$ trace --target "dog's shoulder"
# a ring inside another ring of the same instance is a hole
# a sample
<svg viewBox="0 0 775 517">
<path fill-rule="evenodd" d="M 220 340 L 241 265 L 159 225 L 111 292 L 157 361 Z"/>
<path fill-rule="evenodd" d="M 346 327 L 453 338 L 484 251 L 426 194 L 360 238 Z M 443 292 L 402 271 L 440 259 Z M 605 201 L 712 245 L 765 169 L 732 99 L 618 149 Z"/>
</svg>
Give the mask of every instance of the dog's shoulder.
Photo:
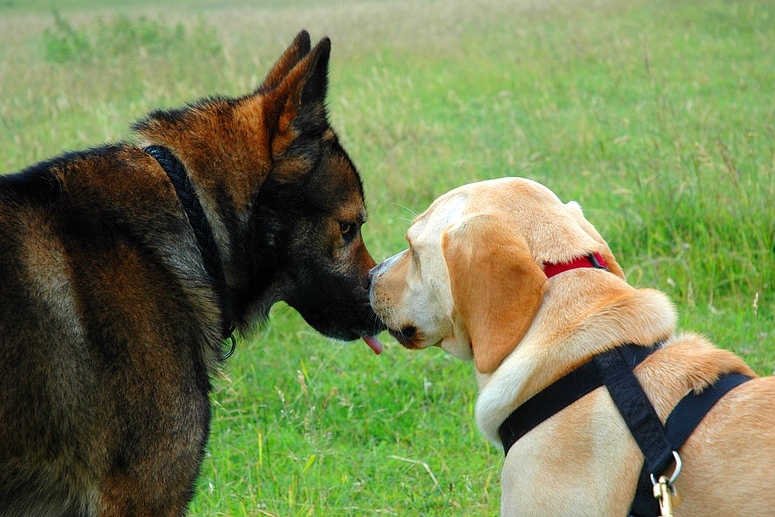
<svg viewBox="0 0 775 517">
<path fill-rule="evenodd" d="M 179 232 L 183 221 L 176 204 L 176 198 L 166 175 L 154 158 L 132 143 L 119 142 L 81 151 L 68 152 L 35 164 L 15 173 L 0 176 L 0 226 L 6 229 L 3 233 L 7 239 L 15 228 L 20 231 L 37 221 L 44 222 L 65 240 L 65 234 L 82 235 L 86 241 L 101 233 L 136 228 L 143 234 L 150 235 L 154 232 Z"/>
<path fill-rule="evenodd" d="M 0 175 L 0 203 L 5 204 L 40 206 L 49 205 L 63 199 L 63 196 L 76 194 L 78 185 L 94 184 L 109 179 L 111 175 L 117 175 L 125 180 L 132 172 L 147 171 L 150 157 L 133 145 L 125 142 L 119 142 L 84 150 L 67 152 L 31 165 L 15 173 Z"/>
<path fill-rule="evenodd" d="M 7 204 L 33 204 L 38 205 L 49 204 L 60 196 L 62 192 L 62 184 L 56 170 L 69 161 L 69 155 L 64 155 L 37 163 L 18 172 L 4 175 L 0 175 L 0 207 Z"/>
<path fill-rule="evenodd" d="M 718 347 L 702 336 L 694 333 L 679 333 L 665 342 L 664 346 L 643 362 L 636 372 L 646 392 L 660 417 L 664 418 L 681 398 L 690 391 L 699 393 L 716 382 L 722 376 L 729 373 L 739 373 L 752 378 L 757 376 L 742 359 L 730 351 Z"/>
</svg>

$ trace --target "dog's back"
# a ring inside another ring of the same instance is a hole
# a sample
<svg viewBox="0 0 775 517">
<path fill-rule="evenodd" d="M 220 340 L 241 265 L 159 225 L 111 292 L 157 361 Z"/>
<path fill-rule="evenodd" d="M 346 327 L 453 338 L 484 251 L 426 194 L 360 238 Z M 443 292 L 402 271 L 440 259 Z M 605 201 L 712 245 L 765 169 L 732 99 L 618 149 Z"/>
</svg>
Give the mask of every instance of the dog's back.
<svg viewBox="0 0 775 517">
<path fill-rule="evenodd" d="M 16 174 L 0 177 L 0 267 L 3 273 L 0 288 L 0 392 L 0 449 L 0 511 L 3 515 L 30 514 L 33 508 L 41 515 L 51 514 L 66 501 L 67 492 L 51 493 L 51 487 L 62 483 L 43 481 L 47 477 L 66 477 L 66 473 L 42 472 L 35 467 L 49 465 L 44 456 L 61 456 L 63 434 L 51 428 L 50 422 L 58 390 L 52 389 L 42 377 L 47 377 L 54 364 L 51 359 L 67 348 L 81 348 L 72 358 L 83 356 L 83 343 L 74 342 L 72 332 L 60 321 L 63 311 L 76 320 L 75 310 L 68 294 L 68 280 L 63 278 L 61 268 L 38 268 L 63 260 L 58 244 L 51 234 L 52 210 L 61 197 L 61 186 L 52 173 L 53 163 L 44 163 Z M 85 403 L 92 394 L 71 389 L 70 405 Z M 84 501 L 74 501 L 70 507 L 74 514 L 83 509 Z M 62 457 L 62 467 L 72 463 L 68 457 Z M 62 376 L 52 376 L 53 383 Z"/>
<path fill-rule="evenodd" d="M 146 500 L 155 500 L 161 509 L 169 505 L 183 508 L 180 502 L 165 501 L 164 486 L 194 483 L 189 472 L 195 472 L 206 437 L 210 411 L 207 396 L 209 385 L 203 347 L 183 348 L 179 343 L 204 343 L 201 322 L 181 320 L 186 310 L 181 284 L 168 270 L 186 259 L 165 255 L 155 241 L 185 240 L 179 215 L 163 210 L 165 186 L 155 177 L 152 158 L 133 146 L 123 145 L 70 154 L 0 179 L 0 372 L 0 515 L 88 515 L 94 511 L 98 493 L 127 488 L 99 486 L 109 473 L 124 469 L 128 477 L 150 480 L 146 487 L 136 487 Z M 167 464 L 162 468 L 144 463 L 150 449 L 154 460 Z M 183 430 L 179 423 L 193 420 L 199 424 Z M 124 196 L 116 196 L 115 187 L 121 183 Z"/>
</svg>

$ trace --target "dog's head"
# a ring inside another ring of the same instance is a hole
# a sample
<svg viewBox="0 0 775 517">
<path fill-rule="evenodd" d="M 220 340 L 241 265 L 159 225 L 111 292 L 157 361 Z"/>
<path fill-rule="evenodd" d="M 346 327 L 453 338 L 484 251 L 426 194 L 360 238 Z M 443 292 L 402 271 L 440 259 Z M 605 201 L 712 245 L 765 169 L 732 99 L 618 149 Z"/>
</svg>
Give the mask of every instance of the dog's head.
<svg viewBox="0 0 775 517">
<path fill-rule="evenodd" d="M 436 345 L 462 359 L 474 359 L 478 372 L 487 373 L 493 372 L 526 334 L 541 304 L 547 279 L 542 266 L 547 263 L 566 263 L 591 253 L 600 253 L 613 273 L 623 278 L 623 274 L 604 240 L 584 217 L 577 203 L 564 204 L 547 188 L 533 181 L 519 178 L 505 178 L 466 185 L 443 195 L 415 220 L 406 235 L 410 248 L 380 264 L 372 271 L 371 304 L 394 337 L 405 347 L 418 349 Z"/>
<path fill-rule="evenodd" d="M 330 337 L 349 340 L 378 333 L 383 327 L 370 308 L 368 296 L 368 272 L 375 264 L 361 238 L 361 228 L 366 220 L 363 189 L 359 174 L 330 126 L 325 105 L 330 47 L 327 37 L 311 48 L 309 35 L 303 30 L 271 69 L 259 89 L 242 98 L 210 98 L 180 110 L 155 112 L 135 127 L 149 142 L 170 147 L 182 159 L 201 192 L 204 204 L 214 216 L 216 238 L 223 250 L 228 288 L 237 319 L 242 324 L 265 317 L 273 302 L 285 301 L 297 310 L 315 329 Z"/>
<path fill-rule="evenodd" d="M 303 32 L 272 69 L 258 92 L 262 108 L 268 119 L 273 132 L 271 143 L 273 167 L 256 198 L 256 234 L 261 236 L 257 253 L 278 265 L 273 279 L 282 299 L 297 310 L 315 329 L 331 337 L 348 340 L 376 334 L 382 327 L 370 307 L 368 297 L 368 272 L 375 264 L 362 239 L 361 229 L 367 217 L 361 180 L 355 167 L 328 123 L 325 102 L 330 44 L 325 38 L 311 51 Z"/>
</svg>

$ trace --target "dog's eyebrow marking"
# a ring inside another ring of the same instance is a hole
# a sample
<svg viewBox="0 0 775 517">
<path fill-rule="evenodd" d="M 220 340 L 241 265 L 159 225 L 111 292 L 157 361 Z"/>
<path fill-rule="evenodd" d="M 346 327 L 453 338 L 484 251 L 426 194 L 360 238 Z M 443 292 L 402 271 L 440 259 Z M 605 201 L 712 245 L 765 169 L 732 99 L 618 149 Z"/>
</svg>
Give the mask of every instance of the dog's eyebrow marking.
<svg viewBox="0 0 775 517">
<path fill-rule="evenodd" d="M 422 214 L 415 220 L 408 230 L 405 237 L 410 246 L 412 245 L 412 235 L 420 235 L 427 223 L 427 219 L 426 214 Z"/>
<path fill-rule="evenodd" d="M 329 215 L 333 218 L 339 221 L 349 223 L 358 224 L 363 225 L 368 219 L 368 212 L 362 208 L 351 207 L 330 212 Z"/>
<path fill-rule="evenodd" d="M 445 226 L 452 224 L 463 216 L 463 213 L 467 204 L 468 199 L 468 195 L 460 193 L 449 199 L 445 206 L 446 210 L 445 216 L 442 224 Z"/>
</svg>

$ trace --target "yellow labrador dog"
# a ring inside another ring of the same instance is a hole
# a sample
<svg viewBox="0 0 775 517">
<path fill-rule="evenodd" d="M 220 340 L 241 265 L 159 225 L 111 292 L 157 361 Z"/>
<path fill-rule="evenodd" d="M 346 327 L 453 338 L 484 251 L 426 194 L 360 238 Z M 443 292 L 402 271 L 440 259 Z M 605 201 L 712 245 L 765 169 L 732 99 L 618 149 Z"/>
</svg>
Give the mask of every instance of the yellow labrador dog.
<svg viewBox="0 0 775 517">
<path fill-rule="evenodd" d="M 583 215 L 577 202 L 563 203 L 546 187 L 527 179 L 505 178 L 466 185 L 441 196 L 413 223 L 406 235 L 410 247 L 372 270 L 371 304 L 392 334 L 404 346 L 415 350 L 437 345 L 458 358 L 475 362 L 480 391 L 475 412 L 480 431 L 498 446 L 508 437 L 507 454 L 502 473 L 502 516 L 602 516 L 649 515 L 633 511 L 638 481 L 656 475 L 646 487 L 658 511 L 679 516 L 775 516 L 775 379 L 757 377 L 741 359 L 694 334 L 675 334 L 676 313 L 668 297 L 659 291 L 630 287 L 605 241 Z M 644 426 L 669 435 L 668 416 L 689 398 L 689 406 L 718 390 L 724 391 L 695 419 L 678 451 L 663 472 L 650 472 L 638 437 Z M 571 400 L 540 418 L 536 416 L 557 403 L 551 388 L 582 372 L 604 378 L 604 386 L 590 385 L 587 393 L 562 394 Z M 648 398 L 644 406 L 633 411 L 654 414 L 645 424 L 627 421 L 625 414 L 633 412 L 621 401 L 621 382 Z M 610 379 L 606 358 L 625 363 L 625 373 Z M 503 428 L 517 414 L 516 431 Z M 725 388 L 717 387 L 731 378 L 735 382 Z"/>
</svg>

